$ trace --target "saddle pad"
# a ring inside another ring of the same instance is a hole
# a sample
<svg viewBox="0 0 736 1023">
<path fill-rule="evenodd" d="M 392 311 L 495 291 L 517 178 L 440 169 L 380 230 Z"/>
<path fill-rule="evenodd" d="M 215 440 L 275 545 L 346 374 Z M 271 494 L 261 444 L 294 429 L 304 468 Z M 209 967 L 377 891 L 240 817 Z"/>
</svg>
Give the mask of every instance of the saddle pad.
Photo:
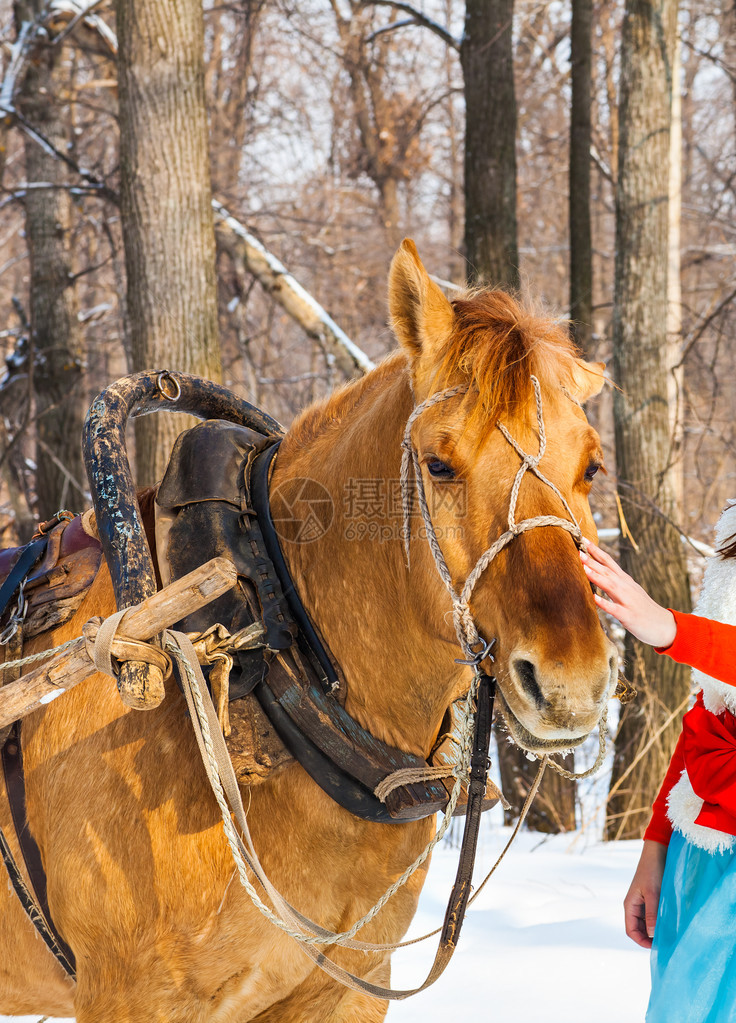
<svg viewBox="0 0 736 1023">
<path fill-rule="evenodd" d="M 81 517 L 78 516 L 70 521 L 64 520 L 51 529 L 48 535 L 48 544 L 44 557 L 31 571 L 26 580 L 24 592 L 28 605 L 23 631 L 26 638 L 36 635 L 69 621 L 77 611 L 100 566 L 102 551 L 99 541 L 87 533 L 83 527 Z M 12 548 L 0 552 L 0 583 L 6 578 L 21 555 L 23 548 Z M 3 624 L 9 614 L 9 610 L 4 617 Z"/>
</svg>

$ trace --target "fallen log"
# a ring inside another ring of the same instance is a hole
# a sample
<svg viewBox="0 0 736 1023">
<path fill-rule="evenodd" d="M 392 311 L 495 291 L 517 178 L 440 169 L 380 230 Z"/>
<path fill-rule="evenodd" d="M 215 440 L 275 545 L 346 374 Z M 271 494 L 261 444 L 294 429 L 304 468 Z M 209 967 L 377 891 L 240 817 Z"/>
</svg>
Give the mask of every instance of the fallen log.
<svg viewBox="0 0 736 1023">
<path fill-rule="evenodd" d="M 128 610 L 121 623 L 121 631 L 128 638 L 143 641 L 150 639 L 186 616 L 211 602 L 236 584 L 237 573 L 234 565 L 227 558 L 218 557 L 210 561 Z M 16 681 L 0 688 L 0 729 L 54 700 L 97 671 L 87 652 L 85 639 L 80 638 L 57 655 L 51 655 L 48 660 Z"/>
</svg>

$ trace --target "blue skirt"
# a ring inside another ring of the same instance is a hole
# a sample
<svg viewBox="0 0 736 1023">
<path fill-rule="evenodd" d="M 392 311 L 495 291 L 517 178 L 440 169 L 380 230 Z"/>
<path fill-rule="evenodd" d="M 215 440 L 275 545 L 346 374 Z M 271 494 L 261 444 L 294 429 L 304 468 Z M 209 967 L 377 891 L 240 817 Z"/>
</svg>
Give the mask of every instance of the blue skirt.
<svg viewBox="0 0 736 1023">
<path fill-rule="evenodd" d="M 736 1023 L 736 849 L 718 853 L 707 852 L 691 844 L 678 832 L 674 832 L 668 850 L 651 957 L 652 991 L 645 1023 Z"/>
</svg>

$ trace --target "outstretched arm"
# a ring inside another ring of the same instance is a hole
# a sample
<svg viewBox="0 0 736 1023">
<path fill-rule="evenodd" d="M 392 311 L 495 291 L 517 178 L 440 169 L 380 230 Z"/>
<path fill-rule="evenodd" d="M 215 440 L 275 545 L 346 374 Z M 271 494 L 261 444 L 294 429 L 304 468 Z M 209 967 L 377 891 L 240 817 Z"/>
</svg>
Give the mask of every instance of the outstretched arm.
<svg viewBox="0 0 736 1023">
<path fill-rule="evenodd" d="M 588 541 L 585 552 L 580 554 L 584 569 L 590 581 L 604 592 L 605 596 L 595 595 L 596 604 L 603 610 L 618 620 L 624 628 L 642 642 L 658 648 L 668 647 L 674 641 L 677 629 L 674 617 L 670 611 L 656 603 L 613 559 L 594 543 Z"/>
</svg>

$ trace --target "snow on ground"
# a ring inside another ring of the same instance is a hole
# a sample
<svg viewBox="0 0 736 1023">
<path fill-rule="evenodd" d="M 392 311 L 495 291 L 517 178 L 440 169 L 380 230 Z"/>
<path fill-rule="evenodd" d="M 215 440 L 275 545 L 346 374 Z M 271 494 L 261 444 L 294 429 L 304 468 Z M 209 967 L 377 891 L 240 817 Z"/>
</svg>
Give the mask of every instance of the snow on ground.
<svg viewBox="0 0 736 1023">
<path fill-rule="evenodd" d="M 523 831 L 468 914 L 455 956 L 441 979 L 429 990 L 404 1001 L 391 1003 L 387 1023 L 441 1023 L 465 1017 L 492 1023 L 643 1023 L 649 984 L 648 954 L 624 937 L 622 903 L 638 858 L 641 842 L 598 843 L 587 831 L 547 838 Z M 458 852 L 444 842 L 435 853 L 410 936 L 418 936 L 441 925 L 455 870 Z M 437 937 L 394 954 L 393 987 L 414 987 L 423 981 L 434 956 Z M 481 832 L 475 878 L 478 885 L 496 859 L 511 832 L 490 820 Z M 23 1023 L 37 1023 L 39 1016 L 26 1016 Z"/>
<path fill-rule="evenodd" d="M 624 936 L 622 903 L 642 847 L 640 842 L 599 843 L 574 833 L 541 840 L 538 834 L 522 832 L 468 913 L 455 955 L 439 982 L 425 992 L 390 1006 L 387 1023 L 446 1023 L 447 1019 L 472 1018 L 494 1023 L 643 1023 L 649 991 L 649 955 Z M 454 879 L 457 851 L 441 847 L 434 857 L 418 911 L 408 937 L 425 933 L 442 923 L 447 895 Z M 393 987 L 414 987 L 423 981 L 436 949 L 436 938 L 394 954 Z M 483 833 L 475 878 L 478 885 L 503 847 L 510 829 L 496 828 Z"/>
</svg>

